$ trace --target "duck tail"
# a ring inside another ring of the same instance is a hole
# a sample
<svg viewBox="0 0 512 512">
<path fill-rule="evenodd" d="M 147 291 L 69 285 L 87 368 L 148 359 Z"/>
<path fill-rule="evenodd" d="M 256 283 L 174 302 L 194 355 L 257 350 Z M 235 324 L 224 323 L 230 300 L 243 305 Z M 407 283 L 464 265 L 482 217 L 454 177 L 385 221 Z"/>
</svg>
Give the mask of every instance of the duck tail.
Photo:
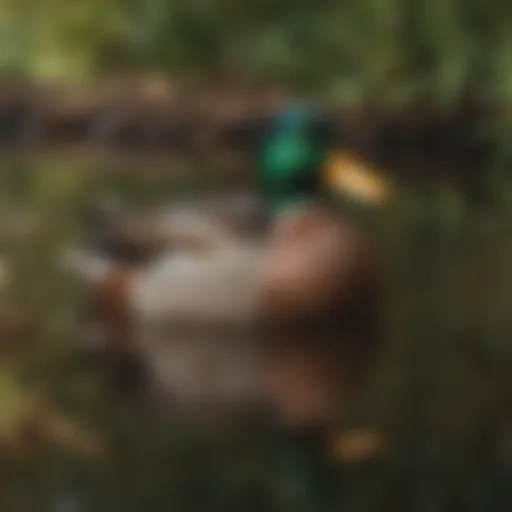
<svg viewBox="0 0 512 512">
<path fill-rule="evenodd" d="M 79 250 L 66 250 L 61 257 L 61 262 L 66 270 L 92 284 L 100 283 L 106 279 L 113 269 L 114 264 L 108 257 Z"/>
</svg>

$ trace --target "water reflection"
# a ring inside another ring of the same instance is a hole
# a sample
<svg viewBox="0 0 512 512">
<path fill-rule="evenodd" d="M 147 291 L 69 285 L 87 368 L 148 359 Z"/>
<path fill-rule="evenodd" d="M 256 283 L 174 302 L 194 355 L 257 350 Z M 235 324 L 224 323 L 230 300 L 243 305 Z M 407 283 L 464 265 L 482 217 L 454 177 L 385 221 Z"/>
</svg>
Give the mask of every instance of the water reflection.
<svg viewBox="0 0 512 512">
<path fill-rule="evenodd" d="M 142 166 L 136 171 L 70 157 L 15 157 L 5 161 L 0 174 L 0 193 L 10 211 L 2 216 L 1 246 L 4 281 L 0 302 L 2 318 L 19 316 L 35 327 L 17 338 L 6 330 L 1 339 L 3 391 L 12 397 L 22 389 L 39 391 L 61 412 L 98 433 L 110 447 L 105 462 L 84 461 L 72 445 L 51 439 L 31 457 L 6 461 L 5 497 L 29 510 L 54 510 L 63 488 L 75 488 L 82 510 L 159 510 L 172 507 L 182 511 L 207 506 L 221 510 L 239 510 L 251 495 L 260 510 L 272 510 L 270 495 L 275 431 L 254 423 L 206 442 L 194 438 L 194 434 L 149 414 L 144 406 L 111 394 L 97 378 L 77 363 L 75 349 L 82 334 L 82 316 L 87 300 L 87 287 L 67 273 L 59 263 L 59 251 L 76 243 L 83 216 L 100 198 L 113 194 L 129 205 L 153 205 L 179 194 L 180 181 L 170 164 L 154 171 Z M 435 503 L 436 509 L 489 510 L 489 498 L 499 507 L 509 501 L 510 454 L 505 450 L 511 427 L 509 379 L 511 363 L 509 314 L 512 294 L 511 250 L 508 223 L 510 205 L 499 201 L 485 219 L 467 205 L 453 223 L 453 203 L 465 201 L 455 190 L 450 198 L 441 192 L 424 198 L 419 192 L 404 191 L 390 208 L 369 221 L 381 245 L 388 286 L 386 299 L 387 349 L 381 367 L 367 393 L 340 422 L 340 429 L 368 423 L 389 433 L 389 454 L 382 465 L 352 466 L 339 489 L 356 510 L 374 510 L 366 496 L 379 497 L 385 509 L 411 510 L 411 503 Z M 2 398 L 2 429 L 19 429 L 18 417 Z M 418 237 L 417 204 L 429 215 L 430 237 Z M 36 219 L 38 230 L 26 230 L 26 218 Z M 18 348 L 11 358 L 3 355 L 10 342 Z M 192 180 L 185 180 L 183 193 L 190 194 Z M 223 359 L 222 364 L 239 365 Z"/>
</svg>

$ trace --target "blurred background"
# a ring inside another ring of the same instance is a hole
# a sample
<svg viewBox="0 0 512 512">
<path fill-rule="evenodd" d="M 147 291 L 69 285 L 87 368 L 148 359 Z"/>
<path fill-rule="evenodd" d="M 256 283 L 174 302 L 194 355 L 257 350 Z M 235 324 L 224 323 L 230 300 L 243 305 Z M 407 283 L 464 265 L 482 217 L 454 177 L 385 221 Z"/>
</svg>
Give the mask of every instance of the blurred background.
<svg viewBox="0 0 512 512">
<path fill-rule="evenodd" d="M 246 425 L 205 438 L 155 418 L 105 386 L 94 372 L 86 371 L 76 358 L 88 297 L 85 285 L 67 274 L 59 263 L 58 251 L 79 237 L 84 214 L 102 201 L 115 200 L 132 207 L 146 207 L 202 191 L 221 190 L 247 183 L 252 121 L 287 99 L 308 99 L 326 107 L 339 129 L 340 142 L 376 165 L 396 185 L 392 202 L 383 208 L 359 213 L 376 241 L 385 272 L 386 347 L 374 380 L 349 421 L 385 430 L 389 443 L 385 456 L 345 464 L 339 474 L 339 489 L 346 511 L 504 511 L 512 508 L 512 179 L 511 175 L 512 7 L 502 0 L 233 1 L 225 0 L 0 0 L 0 509 L 8 511 L 251 511 L 282 510 L 270 498 L 271 431 Z"/>
</svg>

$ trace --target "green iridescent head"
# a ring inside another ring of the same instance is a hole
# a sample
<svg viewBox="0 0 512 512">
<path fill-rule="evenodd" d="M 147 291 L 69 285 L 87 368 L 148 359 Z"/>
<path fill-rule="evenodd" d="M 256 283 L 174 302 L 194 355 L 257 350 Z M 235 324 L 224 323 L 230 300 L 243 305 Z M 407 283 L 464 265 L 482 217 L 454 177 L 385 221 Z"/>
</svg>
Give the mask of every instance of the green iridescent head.
<svg viewBox="0 0 512 512">
<path fill-rule="evenodd" d="M 267 130 L 259 149 L 257 169 L 261 191 L 273 210 L 278 210 L 315 199 L 322 189 L 321 170 L 330 146 L 330 126 L 316 109 L 303 105 L 295 105 L 285 108 L 278 112 L 272 120 Z"/>
</svg>

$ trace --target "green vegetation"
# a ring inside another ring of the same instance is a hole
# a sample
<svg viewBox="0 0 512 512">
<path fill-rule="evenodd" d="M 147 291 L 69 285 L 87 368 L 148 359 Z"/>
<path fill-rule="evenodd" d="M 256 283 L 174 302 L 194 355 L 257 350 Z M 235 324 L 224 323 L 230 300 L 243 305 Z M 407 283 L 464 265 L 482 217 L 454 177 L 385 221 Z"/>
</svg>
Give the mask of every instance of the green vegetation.
<svg viewBox="0 0 512 512">
<path fill-rule="evenodd" d="M 319 3 L 308 0 L 287 1 L 167 0 L 44 0 L 36 1 L 1 0 L 0 5 L 0 67 L 6 72 L 20 73 L 40 79 L 86 82 L 125 72 L 160 74 L 171 79 L 208 83 L 279 85 L 291 90 L 352 107 L 367 105 L 396 110 L 409 106 L 419 105 L 448 116 L 463 98 L 491 106 L 492 117 L 484 120 L 470 113 L 468 122 L 475 121 L 474 137 L 496 143 L 496 160 L 486 166 L 508 167 L 512 156 L 508 142 L 510 134 L 510 101 L 512 93 L 512 9 L 505 0 L 369 0 Z"/>
<path fill-rule="evenodd" d="M 155 70 L 173 74 L 225 75 L 251 79 L 276 80 L 294 87 L 306 87 L 338 99 L 357 100 L 361 98 L 398 104 L 421 98 L 442 102 L 454 101 L 467 88 L 487 97 L 508 103 L 512 92 L 512 39 L 509 28 L 512 20 L 512 10 L 506 1 L 458 0 L 371 0 L 319 3 L 308 0 L 264 2 L 212 0 L 123 0 L 93 1 L 44 0 L 33 2 L 2 0 L 0 7 L 0 45 L 3 65 L 43 75 L 69 78 L 114 71 L 120 68 Z"/>
</svg>

